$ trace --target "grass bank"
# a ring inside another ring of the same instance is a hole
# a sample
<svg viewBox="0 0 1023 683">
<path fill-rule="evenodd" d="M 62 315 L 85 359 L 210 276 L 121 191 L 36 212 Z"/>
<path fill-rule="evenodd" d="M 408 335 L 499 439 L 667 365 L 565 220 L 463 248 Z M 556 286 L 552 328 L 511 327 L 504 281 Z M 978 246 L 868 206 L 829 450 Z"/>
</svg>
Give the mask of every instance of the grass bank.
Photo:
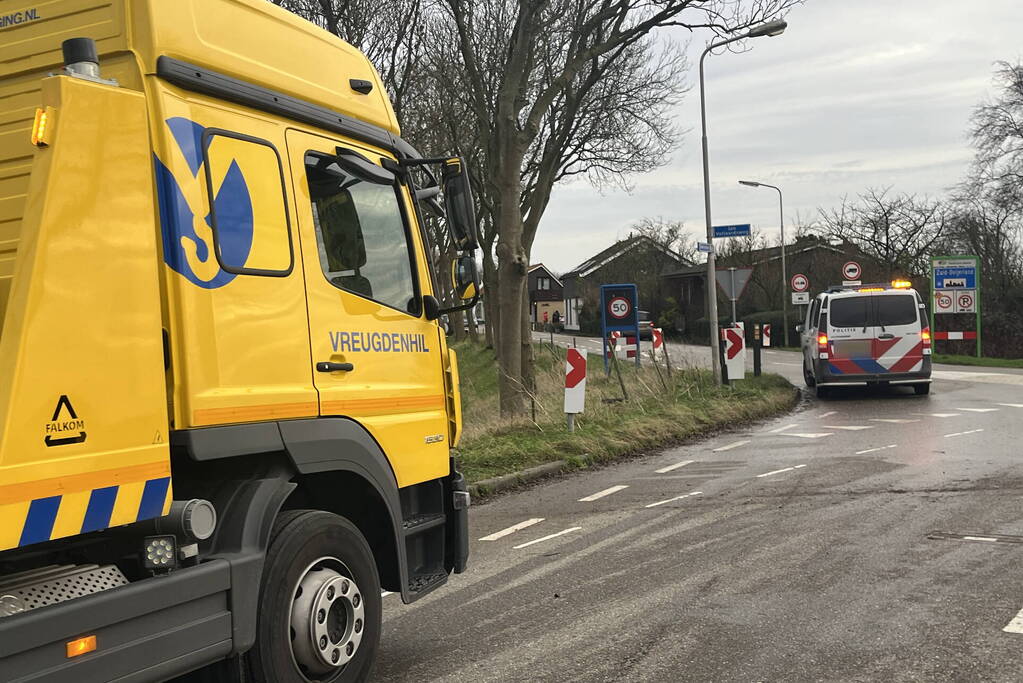
<svg viewBox="0 0 1023 683">
<path fill-rule="evenodd" d="M 797 398 L 793 387 L 779 375 L 769 375 L 738 382 L 729 387 L 715 387 L 710 371 L 687 368 L 675 368 L 670 379 L 662 367 L 658 374 L 648 361 L 638 371 L 631 363 L 621 362 L 622 377 L 630 400 L 621 402 L 622 391 L 616 374 L 606 377 L 599 354 L 589 354 L 585 413 L 577 417 L 575 433 L 568 432 L 563 411 L 564 349 L 537 344 L 534 348 L 536 374 L 535 419 L 502 420 L 499 415 L 496 364 L 493 351 L 477 344 L 461 343 L 454 347 L 458 351 L 465 426 L 460 449 L 461 468 L 471 483 L 557 460 L 564 460 L 579 467 L 672 444 L 726 427 L 776 415 L 792 408 Z"/>
<path fill-rule="evenodd" d="M 963 355 L 941 354 L 936 353 L 932 355 L 932 362 L 936 363 L 960 365 L 984 367 L 1023 368 L 1023 359 L 1010 359 L 987 357 L 980 357 Z"/>
</svg>

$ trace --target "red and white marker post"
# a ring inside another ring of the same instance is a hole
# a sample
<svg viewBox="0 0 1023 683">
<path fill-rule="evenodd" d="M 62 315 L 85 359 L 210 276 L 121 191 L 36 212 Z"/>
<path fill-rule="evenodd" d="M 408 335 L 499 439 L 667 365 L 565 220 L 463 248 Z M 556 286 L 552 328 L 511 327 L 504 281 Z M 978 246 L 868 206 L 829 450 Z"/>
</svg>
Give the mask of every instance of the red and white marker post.
<svg viewBox="0 0 1023 683">
<path fill-rule="evenodd" d="M 723 329 L 725 347 L 724 349 L 725 363 L 729 382 L 745 378 L 745 340 L 742 328 L 736 326 Z"/>
<path fill-rule="evenodd" d="M 569 432 L 575 431 L 575 415 L 584 412 L 587 361 L 586 360 L 586 349 L 568 348 L 566 356 L 566 364 L 564 410 L 567 416 Z"/>
<path fill-rule="evenodd" d="M 651 354 L 652 358 L 656 363 L 663 351 L 663 332 L 661 328 L 651 328 Z"/>
<path fill-rule="evenodd" d="M 771 347 L 771 324 L 765 323 L 762 327 L 762 347 Z"/>
</svg>

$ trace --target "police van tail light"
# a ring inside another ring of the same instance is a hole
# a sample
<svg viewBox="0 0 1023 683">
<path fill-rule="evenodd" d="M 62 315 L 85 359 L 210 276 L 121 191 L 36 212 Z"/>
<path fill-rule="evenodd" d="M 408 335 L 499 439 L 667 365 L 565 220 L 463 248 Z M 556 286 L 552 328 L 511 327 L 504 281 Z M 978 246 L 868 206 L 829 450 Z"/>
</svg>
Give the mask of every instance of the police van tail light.
<svg viewBox="0 0 1023 683">
<path fill-rule="evenodd" d="M 924 327 L 921 332 L 921 337 L 923 344 L 924 348 L 930 348 L 932 340 L 931 332 L 929 327 Z"/>
<path fill-rule="evenodd" d="M 822 333 L 818 335 L 817 340 L 818 347 L 822 350 L 826 350 L 828 345 L 828 339 L 827 335 Z"/>
</svg>

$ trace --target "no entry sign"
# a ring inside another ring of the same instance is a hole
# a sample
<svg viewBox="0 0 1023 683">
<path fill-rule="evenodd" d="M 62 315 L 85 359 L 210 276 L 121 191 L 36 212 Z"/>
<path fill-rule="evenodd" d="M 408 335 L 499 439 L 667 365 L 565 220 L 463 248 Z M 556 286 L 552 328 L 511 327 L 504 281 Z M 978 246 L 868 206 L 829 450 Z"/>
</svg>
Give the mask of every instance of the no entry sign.
<svg viewBox="0 0 1023 683">
<path fill-rule="evenodd" d="M 808 277 L 800 272 L 792 276 L 790 282 L 792 290 L 796 292 L 804 292 L 808 290 L 810 285 Z"/>
<path fill-rule="evenodd" d="M 566 373 L 565 382 L 564 412 L 573 414 L 584 413 L 586 377 L 586 349 L 567 348 L 565 369 Z"/>
<path fill-rule="evenodd" d="M 850 281 L 859 280 L 862 270 L 860 264 L 854 261 L 849 261 L 844 264 L 842 268 L 842 274 L 844 279 Z"/>
</svg>

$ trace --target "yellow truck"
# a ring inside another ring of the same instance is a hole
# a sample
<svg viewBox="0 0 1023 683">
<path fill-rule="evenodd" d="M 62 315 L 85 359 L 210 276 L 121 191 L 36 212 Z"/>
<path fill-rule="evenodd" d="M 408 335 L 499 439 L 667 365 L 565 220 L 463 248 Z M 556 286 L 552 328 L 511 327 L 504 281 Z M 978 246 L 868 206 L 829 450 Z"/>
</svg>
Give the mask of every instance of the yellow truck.
<svg viewBox="0 0 1023 683">
<path fill-rule="evenodd" d="M 444 313 L 473 305 L 478 297 L 472 192 L 459 157 L 424 158 L 404 140 L 378 73 L 359 50 L 264 0 L 0 0 L 0 681 L 157 681 L 188 673 L 214 681 L 355 681 L 367 677 L 380 638 L 382 590 L 412 603 L 466 568 L 469 495 L 452 457 L 462 429 L 457 364 L 437 321 Z M 423 213 L 442 212 L 458 255 L 440 287 Z"/>
</svg>

